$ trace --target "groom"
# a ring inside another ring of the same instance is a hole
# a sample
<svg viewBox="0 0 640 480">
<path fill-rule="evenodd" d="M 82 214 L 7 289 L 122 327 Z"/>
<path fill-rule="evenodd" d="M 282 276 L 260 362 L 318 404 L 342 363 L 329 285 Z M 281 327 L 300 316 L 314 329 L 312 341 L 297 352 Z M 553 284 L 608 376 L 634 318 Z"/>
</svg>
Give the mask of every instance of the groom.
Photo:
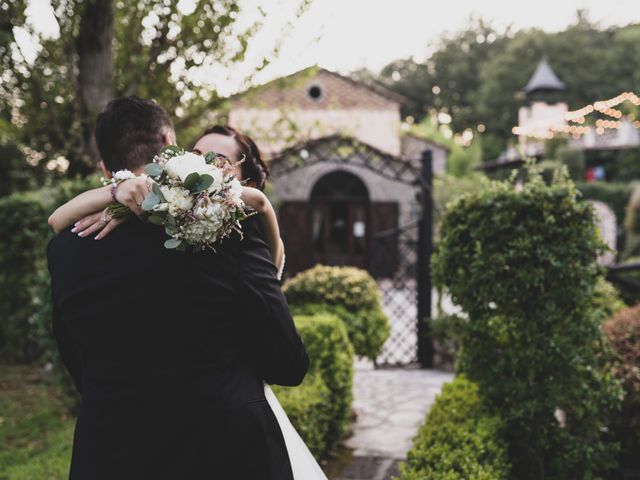
<svg viewBox="0 0 640 480">
<path fill-rule="evenodd" d="M 165 234 L 161 228 L 135 219 L 127 221 L 102 241 L 79 237 L 67 229 L 51 241 L 48 251 L 53 303 L 53 328 L 61 357 L 83 398 L 75 429 L 70 478 L 84 480 L 234 479 L 277 480 L 293 478 L 282 432 L 264 396 L 263 382 L 295 386 L 302 382 L 310 362 L 291 316 L 258 221 L 253 217 L 243 222 L 244 239 L 229 238 L 215 252 L 185 253 L 164 249 Z M 107 171 L 125 169 L 137 172 L 176 137 L 167 113 L 155 103 L 135 97 L 114 99 L 97 118 L 96 141 Z"/>
</svg>

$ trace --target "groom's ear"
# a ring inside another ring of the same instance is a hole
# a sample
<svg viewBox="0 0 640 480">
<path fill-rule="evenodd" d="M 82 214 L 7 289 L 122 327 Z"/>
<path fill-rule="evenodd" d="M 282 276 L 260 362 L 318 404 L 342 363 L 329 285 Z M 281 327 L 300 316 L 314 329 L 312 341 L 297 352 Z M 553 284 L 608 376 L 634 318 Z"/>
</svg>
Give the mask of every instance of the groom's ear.
<svg viewBox="0 0 640 480">
<path fill-rule="evenodd" d="M 112 173 L 106 166 L 102 160 L 99 163 L 99 165 L 104 177 L 108 179 L 111 179 L 112 177 Z"/>
<path fill-rule="evenodd" d="M 171 130 L 166 132 L 163 135 L 163 146 L 172 145 L 176 145 L 175 133 Z"/>
</svg>

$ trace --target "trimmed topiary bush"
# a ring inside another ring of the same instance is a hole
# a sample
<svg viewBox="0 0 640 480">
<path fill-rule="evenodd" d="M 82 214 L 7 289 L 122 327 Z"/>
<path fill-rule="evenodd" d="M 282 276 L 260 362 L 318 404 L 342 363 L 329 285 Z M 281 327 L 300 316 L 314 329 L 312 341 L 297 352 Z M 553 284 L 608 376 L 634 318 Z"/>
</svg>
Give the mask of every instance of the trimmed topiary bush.
<svg viewBox="0 0 640 480">
<path fill-rule="evenodd" d="M 450 206 L 443 219 L 442 238 L 432 262 L 437 284 L 449 291 L 454 302 L 462 307 L 469 317 L 462 330 L 462 348 L 459 354 L 459 369 L 476 383 L 491 409 L 503 418 L 514 479 L 549 479 L 588 478 L 610 469 L 615 458 L 615 445 L 606 441 L 605 434 L 621 395 L 619 384 L 606 369 L 606 347 L 601 331 L 601 321 L 593 307 L 594 290 L 599 273 L 595 261 L 603 246 L 598 237 L 590 205 L 577 199 L 575 186 L 565 175 L 557 173 L 549 186 L 532 170 L 525 185 L 515 186 L 510 182 L 492 182 L 484 192 L 465 196 Z"/>
<path fill-rule="evenodd" d="M 318 460 L 329 450 L 329 429 L 333 421 L 331 403 L 331 393 L 319 372 L 315 371 L 308 374 L 300 386 L 293 388 L 274 386 L 272 388 L 287 415 L 309 449 Z"/>
<path fill-rule="evenodd" d="M 622 410 L 613 429 L 617 440 L 621 442 L 621 451 L 619 464 L 622 469 L 634 469 L 636 477 L 619 477 L 623 478 L 637 478 L 640 474 L 640 406 L 640 304 L 620 311 L 604 323 L 604 331 L 612 346 L 616 356 L 615 374 L 621 381 L 624 387 L 625 395 L 622 406 Z"/>
<path fill-rule="evenodd" d="M 498 417 L 489 413 L 479 394 L 477 386 L 463 376 L 459 376 L 450 384 L 444 385 L 441 393 L 436 400 L 414 439 L 412 448 L 407 455 L 407 460 L 400 465 L 400 480 L 454 480 L 458 479 L 489 480 L 508 480 L 509 476 L 509 465 L 506 442 L 501 438 L 502 420 Z"/>
<path fill-rule="evenodd" d="M 351 407 L 353 396 L 353 350 L 344 325 L 340 318 L 332 315 L 321 314 L 312 316 L 295 316 L 295 323 L 302 337 L 311 360 L 310 372 L 301 387 L 292 388 L 277 386 L 272 387 L 294 425 L 304 439 L 313 445 L 312 451 L 317 455 L 322 455 L 330 451 L 345 434 L 350 424 Z M 322 396 L 322 400 L 310 400 L 303 405 L 296 402 L 305 395 L 314 396 Z M 317 383 L 316 374 L 320 377 L 326 388 L 327 392 Z"/>
<path fill-rule="evenodd" d="M 390 323 L 381 306 L 381 296 L 377 283 L 366 271 L 352 267 L 334 267 L 318 265 L 297 275 L 284 285 L 284 291 L 293 313 L 303 315 L 312 315 L 323 312 L 335 314 L 343 320 L 356 354 L 374 360 L 380 353 L 390 333 Z"/>
</svg>

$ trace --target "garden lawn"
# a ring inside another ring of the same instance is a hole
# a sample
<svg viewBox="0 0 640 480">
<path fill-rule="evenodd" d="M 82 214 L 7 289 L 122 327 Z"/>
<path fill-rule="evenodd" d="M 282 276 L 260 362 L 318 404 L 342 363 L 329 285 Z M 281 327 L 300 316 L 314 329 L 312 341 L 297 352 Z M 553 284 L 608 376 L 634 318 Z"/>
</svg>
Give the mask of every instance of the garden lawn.
<svg viewBox="0 0 640 480">
<path fill-rule="evenodd" d="M 51 375 L 43 372 L 39 366 L 19 366 L 0 364 L 0 480 L 54 480 L 67 478 L 71 453 L 74 419 L 68 412 L 62 393 Z"/>
</svg>

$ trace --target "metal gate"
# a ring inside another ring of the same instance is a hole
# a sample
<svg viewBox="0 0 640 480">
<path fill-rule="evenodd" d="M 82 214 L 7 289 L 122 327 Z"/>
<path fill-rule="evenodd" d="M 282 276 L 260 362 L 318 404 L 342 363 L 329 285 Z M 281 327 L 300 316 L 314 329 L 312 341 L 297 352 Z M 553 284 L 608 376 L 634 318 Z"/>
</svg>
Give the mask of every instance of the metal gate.
<svg viewBox="0 0 640 480">
<path fill-rule="evenodd" d="M 431 240 L 432 232 L 432 163 L 430 151 L 425 151 L 420 162 L 414 162 L 387 154 L 351 138 L 332 136 L 311 141 L 284 151 L 271 162 L 273 177 L 283 177 L 294 170 L 319 163 L 343 165 L 347 164 L 367 168 L 381 176 L 403 184 L 416 192 L 414 221 L 383 231 L 376 229 L 370 240 L 371 253 L 367 269 L 375 278 L 381 289 L 384 310 L 391 320 L 391 335 L 375 365 L 406 365 L 418 363 L 425 367 L 431 367 L 432 349 L 429 335 L 427 318 L 431 309 L 431 295 L 429 262 L 432 246 Z M 297 227 L 288 233 L 289 239 L 302 235 L 297 245 L 302 253 L 311 247 L 305 242 L 309 234 L 300 226 L 305 224 L 300 218 L 309 216 L 303 205 L 290 205 L 298 214 L 294 223 Z M 377 218 L 372 220 L 379 226 L 397 224 L 397 208 L 383 202 L 377 204 Z M 304 258 L 295 262 L 306 269 Z M 396 216 L 393 224 L 387 221 L 392 216 Z"/>
<path fill-rule="evenodd" d="M 391 321 L 391 334 L 377 360 L 377 365 L 406 365 L 418 362 L 418 287 L 417 283 L 418 261 L 418 229 L 419 223 L 415 223 L 376 235 L 371 241 L 372 257 L 376 264 L 372 265 L 374 273 L 377 269 L 377 262 L 384 264 L 393 261 L 397 262 L 395 270 L 390 276 L 376 278 L 382 294 L 383 304 L 383 309 Z"/>
</svg>

